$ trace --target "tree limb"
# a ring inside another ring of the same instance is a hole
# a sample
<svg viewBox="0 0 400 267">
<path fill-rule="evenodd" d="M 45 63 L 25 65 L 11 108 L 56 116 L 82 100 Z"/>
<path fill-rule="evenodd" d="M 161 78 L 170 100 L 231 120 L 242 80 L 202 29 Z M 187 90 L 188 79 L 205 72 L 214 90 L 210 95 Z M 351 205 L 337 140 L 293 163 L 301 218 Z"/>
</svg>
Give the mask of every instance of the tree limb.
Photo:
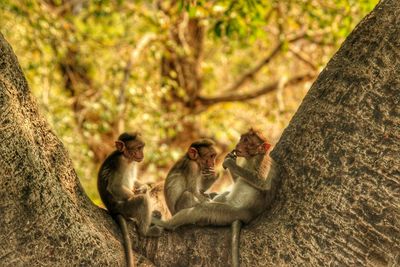
<svg viewBox="0 0 400 267">
<path fill-rule="evenodd" d="M 225 90 L 226 92 L 230 92 L 235 91 L 244 85 L 246 81 L 247 81 L 253 78 L 265 65 L 269 64 L 272 59 L 279 54 L 279 53 L 282 49 L 285 43 L 285 40 L 281 40 L 271 52 L 270 54 L 263 59 L 256 65 L 251 69 L 241 76 L 235 83 Z M 292 38 L 293 39 L 286 40 L 287 43 L 293 43 L 304 38 L 307 35 L 304 33 L 302 33 L 298 35 Z"/>
<path fill-rule="evenodd" d="M 279 80 L 264 86 L 252 92 L 245 93 L 241 94 L 229 94 L 221 96 L 213 97 L 204 97 L 200 96 L 197 100 L 204 106 L 210 106 L 218 103 L 227 102 L 245 101 L 253 99 L 266 94 L 273 91 L 277 89 L 279 85 Z M 296 76 L 295 76 L 290 79 L 286 82 L 285 86 L 291 85 L 306 81 L 311 80 L 315 78 L 315 73 L 308 73 Z"/>
<path fill-rule="evenodd" d="M 318 69 L 318 68 L 312 61 L 308 59 L 303 55 L 302 55 L 300 51 L 296 51 L 292 48 L 289 48 L 289 51 L 296 57 L 301 61 L 303 62 L 312 68 L 312 70 L 317 71 Z"/>
</svg>

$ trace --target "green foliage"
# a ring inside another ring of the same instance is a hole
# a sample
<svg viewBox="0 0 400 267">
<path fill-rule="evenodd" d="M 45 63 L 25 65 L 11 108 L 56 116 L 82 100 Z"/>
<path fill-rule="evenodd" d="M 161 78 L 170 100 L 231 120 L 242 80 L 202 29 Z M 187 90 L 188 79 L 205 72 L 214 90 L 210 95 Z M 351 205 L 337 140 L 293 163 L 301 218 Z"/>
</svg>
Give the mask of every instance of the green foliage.
<svg viewBox="0 0 400 267">
<path fill-rule="evenodd" d="M 193 135 L 213 137 L 226 149 L 232 148 L 240 133 L 250 126 L 255 126 L 265 131 L 273 141 L 277 141 L 282 130 L 291 118 L 309 87 L 311 83 L 300 83 L 275 90 L 271 93 L 245 102 L 224 102 L 216 105 L 203 107 L 198 110 L 187 104 L 194 94 L 180 82 L 182 74 L 177 69 L 169 71 L 169 76 L 162 73 L 162 62 L 167 58 L 183 57 L 190 60 L 188 64 L 197 64 L 193 58 L 196 50 L 180 39 L 188 30 L 186 23 L 191 20 L 198 20 L 200 26 L 205 28 L 206 32 L 198 65 L 201 86 L 198 96 L 214 96 L 247 93 L 275 81 L 284 81 L 307 70 L 315 73 L 323 67 L 358 21 L 376 5 L 377 0 L 336 0 L 332 1 L 302 0 L 281 1 L 259 0 L 177 1 L 176 7 L 169 1 L 148 1 L 100 0 L 74 1 L 52 0 L 1 0 L 0 5 L 0 27 L 7 40 L 11 43 L 40 106 L 53 128 L 69 150 L 79 176 L 90 197 L 98 202 L 95 186 L 97 169 L 104 156 L 112 150 L 113 141 L 120 131 L 140 129 L 147 143 L 146 158 L 141 171 L 143 180 L 154 181 L 162 179 L 174 160 L 180 157 Z M 280 52 L 242 85 L 230 92 L 229 87 L 270 53 L 281 42 Z M 298 35 L 302 36 L 299 42 L 290 39 Z"/>
</svg>

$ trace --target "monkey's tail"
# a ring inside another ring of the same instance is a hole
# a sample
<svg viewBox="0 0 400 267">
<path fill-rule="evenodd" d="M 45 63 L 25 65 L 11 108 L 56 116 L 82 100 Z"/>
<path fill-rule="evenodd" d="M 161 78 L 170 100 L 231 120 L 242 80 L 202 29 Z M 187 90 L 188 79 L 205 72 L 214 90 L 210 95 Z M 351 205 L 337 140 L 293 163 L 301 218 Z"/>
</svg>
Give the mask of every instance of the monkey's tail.
<svg viewBox="0 0 400 267">
<path fill-rule="evenodd" d="M 126 255 L 127 267 L 135 267 L 135 265 L 133 257 L 131 241 L 129 235 L 126 221 L 124 217 L 121 215 L 119 213 L 116 217 L 117 221 L 119 225 L 123 236 L 125 252 Z"/>
<path fill-rule="evenodd" d="M 231 227 L 232 233 L 231 254 L 232 252 L 232 267 L 239 267 L 240 265 L 240 260 L 239 262 L 240 254 L 240 236 L 241 226 L 242 224 L 240 220 L 236 220 L 232 223 Z"/>
</svg>

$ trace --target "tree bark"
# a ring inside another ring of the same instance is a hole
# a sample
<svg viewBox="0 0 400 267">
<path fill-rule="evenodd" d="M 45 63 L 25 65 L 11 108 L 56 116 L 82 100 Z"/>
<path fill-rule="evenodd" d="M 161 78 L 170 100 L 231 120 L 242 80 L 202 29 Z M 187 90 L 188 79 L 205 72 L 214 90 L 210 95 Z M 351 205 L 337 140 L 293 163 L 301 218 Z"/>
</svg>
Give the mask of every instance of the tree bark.
<svg viewBox="0 0 400 267">
<path fill-rule="evenodd" d="M 320 75 L 312 87 L 272 153 L 272 157 L 281 165 L 281 186 L 272 209 L 242 230 L 240 246 L 242 266 L 396 266 L 400 265 L 400 84 L 400 1 L 388 0 L 382 2 L 358 25 Z M 142 245 L 140 249 L 158 266 L 222 266 L 230 264 L 229 228 L 208 228 L 185 227 L 171 234 L 165 235 L 157 241 Z M 158 247 L 158 251 L 151 251 L 150 245 Z"/>
<path fill-rule="evenodd" d="M 0 33 L 0 183 L 0 257 L 1 266 L 124 266 L 125 261 L 120 232 L 117 226 L 106 212 L 92 204 L 82 189 L 67 152 L 63 145 L 51 130 L 38 110 L 36 103 L 30 93 L 27 82 L 11 48 Z M 145 267 L 153 265 L 145 260 L 140 260 Z"/>
<path fill-rule="evenodd" d="M 400 265 L 400 25 L 400 1 L 387 0 L 381 2 L 356 28 L 320 75 L 312 87 L 272 153 L 272 157 L 280 164 L 281 185 L 272 208 L 243 229 L 241 234 L 240 253 L 242 266 L 396 266 Z M 0 262 L 6 266 L 77 266 L 112 266 L 124 264 L 124 257 L 119 230 L 106 212 L 93 205 L 83 192 L 66 151 L 37 110 L 37 106 L 31 96 L 25 79 L 12 50 L 0 35 L 0 179 L 2 186 L 0 190 Z M 175 232 L 167 232 L 159 238 L 140 238 L 131 230 L 133 247 L 157 266 L 230 266 L 230 227 L 201 227 L 185 226 Z"/>
</svg>

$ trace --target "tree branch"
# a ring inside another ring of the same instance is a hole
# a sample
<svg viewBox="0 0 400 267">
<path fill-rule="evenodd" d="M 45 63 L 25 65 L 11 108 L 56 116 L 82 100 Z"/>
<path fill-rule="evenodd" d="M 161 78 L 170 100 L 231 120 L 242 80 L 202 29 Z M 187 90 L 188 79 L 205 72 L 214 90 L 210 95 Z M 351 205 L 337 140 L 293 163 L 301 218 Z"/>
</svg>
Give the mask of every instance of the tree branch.
<svg viewBox="0 0 400 267">
<path fill-rule="evenodd" d="M 292 48 L 289 48 L 289 51 L 296 57 L 301 61 L 303 62 L 309 66 L 315 71 L 319 69 L 318 68 L 312 61 L 308 59 L 303 55 L 302 55 L 300 51 L 296 51 Z"/>
<path fill-rule="evenodd" d="M 253 99 L 266 94 L 273 91 L 277 89 L 279 85 L 279 80 L 264 86 L 252 92 L 245 93 L 241 94 L 229 94 L 222 96 L 212 97 L 208 97 L 210 98 L 200 96 L 197 100 L 204 106 L 210 106 L 218 103 L 227 102 L 245 101 Z M 290 79 L 286 82 L 285 86 L 291 85 L 306 81 L 311 80 L 315 78 L 315 73 L 308 73 L 296 76 L 295 76 Z"/>
<path fill-rule="evenodd" d="M 126 91 L 133 66 L 138 62 L 140 56 L 143 51 L 152 41 L 156 40 L 156 36 L 152 33 L 150 33 L 143 36 L 139 41 L 137 45 L 130 54 L 127 62 L 123 72 L 123 78 L 119 90 L 119 94 L 117 100 L 117 104 L 119 111 L 116 119 L 117 123 L 118 132 L 122 132 L 124 129 L 124 123 L 123 119 L 126 112 Z"/>
<path fill-rule="evenodd" d="M 235 83 L 225 90 L 226 92 L 230 92 L 235 91 L 244 85 L 246 81 L 250 80 L 251 79 L 266 65 L 277 55 L 278 55 L 282 48 L 285 43 L 285 41 L 284 40 L 279 42 L 273 50 L 272 50 L 270 54 L 263 59 L 255 66 L 238 79 Z M 293 43 L 299 40 L 304 38 L 306 35 L 305 33 L 302 33 L 298 35 L 292 38 L 293 39 L 286 40 L 287 43 Z"/>
<path fill-rule="evenodd" d="M 129 78 L 132 68 L 138 61 L 139 57 L 142 52 L 146 47 L 148 45 L 153 41 L 157 38 L 156 37 L 153 33 L 149 33 L 149 34 L 144 35 L 139 41 L 137 45 L 130 54 L 123 73 L 123 79 L 120 85 L 119 94 L 117 103 L 120 105 L 125 103 L 125 93 Z"/>
</svg>

